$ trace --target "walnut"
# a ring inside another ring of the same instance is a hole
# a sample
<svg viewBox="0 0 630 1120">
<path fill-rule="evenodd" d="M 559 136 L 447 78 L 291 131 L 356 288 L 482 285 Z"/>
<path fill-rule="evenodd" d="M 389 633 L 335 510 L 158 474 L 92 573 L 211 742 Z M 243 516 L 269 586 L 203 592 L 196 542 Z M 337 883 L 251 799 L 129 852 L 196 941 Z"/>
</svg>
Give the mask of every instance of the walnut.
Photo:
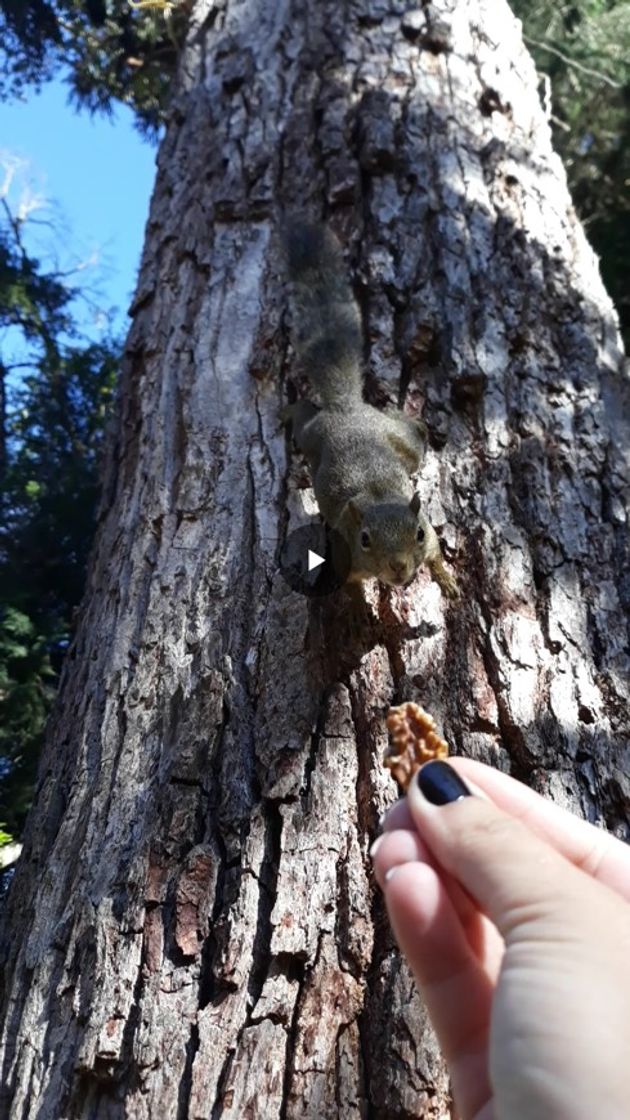
<svg viewBox="0 0 630 1120">
<path fill-rule="evenodd" d="M 390 769 L 402 792 L 406 792 L 414 775 L 424 763 L 433 759 L 442 759 L 448 756 L 448 744 L 435 733 L 436 723 L 432 716 L 414 702 L 408 702 L 399 706 L 390 708 L 386 720 L 391 739 L 391 745 L 383 764 Z"/>
</svg>

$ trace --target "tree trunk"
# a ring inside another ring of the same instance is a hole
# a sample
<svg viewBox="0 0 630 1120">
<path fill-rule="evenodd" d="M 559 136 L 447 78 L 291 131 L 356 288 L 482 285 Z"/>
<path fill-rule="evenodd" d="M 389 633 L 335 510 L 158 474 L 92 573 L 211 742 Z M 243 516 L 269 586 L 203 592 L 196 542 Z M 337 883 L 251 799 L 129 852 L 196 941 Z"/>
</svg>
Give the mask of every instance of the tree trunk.
<svg viewBox="0 0 630 1120">
<path fill-rule="evenodd" d="M 492 763 L 621 836 L 628 829 L 628 642 L 621 613 L 629 598 L 627 520 L 629 398 L 613 311 L 572 208 L 517 23 L 501 0 L 440 1 L 410 10 L 404 0 L 196 1 L 158 171 L 105 482 L 102 512 L 81 621 L 65 667 L 24 850 L 7 905 L 3 942 L 2 1115 L 22 1120 L 272 1118 L 433 1118 L 450 1116 L 448 1079 L 420 1000 L 392 941 L 366 856 L 381 814 L 397 795 L 383 761 L 387 705 L 415 697 L 431 711 L 454 750 Z M 464 594 L 449 605 L 423 572 L 410 591 L 367 588 L 373 618 L 359 635 L 346 631 L 344 593 L 309 601 L 288 588 L 276 567 L 282 541 L 313 509 L 303 465 L 291 451 L 278 418 L 292 370 L 277 218 L 294 211 L 327 217 L 348 250 L 365 313 L 369 400 L 400 402 L 427 421 L 432 443 L 418 488 Z"/>
</svg>

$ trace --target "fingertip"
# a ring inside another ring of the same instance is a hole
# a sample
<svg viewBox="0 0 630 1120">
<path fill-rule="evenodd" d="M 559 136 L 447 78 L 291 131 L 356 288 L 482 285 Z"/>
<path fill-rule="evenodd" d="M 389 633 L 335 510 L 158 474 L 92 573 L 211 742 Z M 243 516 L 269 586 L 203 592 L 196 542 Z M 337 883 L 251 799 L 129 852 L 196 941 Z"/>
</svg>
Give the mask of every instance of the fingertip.
<svg viewBox="0 0 630 1120">
<path fill-rule="evenodd" d="M 399 866 L 414 861 L 424 861 L 429 859 L 428 849 L 415 830 L 403 829 L 397 829 L 378 838 L 371 850 L 375 877 L 382 890 L 387 877 L 390 871 Z"/>
<path fill-rule="evenodd" d="M 407 798 L 403 797 L 392 806 L 383 816 L 380 823 L 381 829 L 383 833 L 399 829 L 410 829 L 414 827 Z"/>
<path fill-rule="evenodd" d="M 383 833 L 400 829 L 412 829 L 416 827 L 416 823 L 413 811 L 413 805 L 417 802 L 420 774 L 431 774 L 434 769 L 439 771 L 441 767 L 445 767 L 453 782 L 457 783 L 461 781 L 463 788 L 460 793 L 464 790 L 487 801 L 489 797 L 481 788 L 468 778 L 465 767 L 462 774 L 459 764 L 469 761 L 453 755 L 447 762 L 440 760 L 432 760 L 426 763 L 419 769 L 410 783 L 406 795 L 399 800 L 388 810 L 384 814 L 380 822 L 380 827 Z"/>
<path fill-rule="evenodd" d="M 444 760 L 431 760 L 422 766 L 409 786 L 406 802 L 412 827 L 421 832 L 431 831 L 430 822 L 435 820 L 435 813 L 440 819 L 447 808 L 459 802 L 481 799 L 487 804 L 492 804 L 486 794 L 470 781 L 463 779 L 457 768 Z"/>
<path fill-rule="evenodd" d="M 440 806 L 458 801 L 463 798 L 471 796 L 471 790 L 455 768 L 446 761 L 441 759 L 435 759 L 422 766 L 410 788 L 410 797 L 415 801 L 419 792 L 426 801 L 435 806 Z"/>
<path fill-rule="evenodd" d="M 433 867 L 426 863 L 417 861 L 394 865 L 384 875 L 384 891 L 391 922 L 396 932 L 400 931 L 403 943 L 399 942 L 401 948 L 413 966 L 412 960 L 418 947 L 418 941 L 432 924 L 438 909 L 443 892 L 439 878 Z"/>
</svg>

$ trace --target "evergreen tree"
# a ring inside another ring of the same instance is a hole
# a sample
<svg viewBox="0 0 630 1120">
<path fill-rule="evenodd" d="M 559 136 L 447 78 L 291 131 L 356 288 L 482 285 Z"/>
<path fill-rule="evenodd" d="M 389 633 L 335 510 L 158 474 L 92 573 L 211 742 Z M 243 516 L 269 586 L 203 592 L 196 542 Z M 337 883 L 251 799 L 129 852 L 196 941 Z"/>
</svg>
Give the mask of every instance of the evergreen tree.
<svg viewBox="0 0 630 1120">
<path fill-rule="evenodd" d="M 73 101 L 91 111 L 110 111 L 114 100 L 123 101 L 134 110 L 140 129 L 153 135 L 163 119 L 170 81 L 173 75 L 190 5 L 188 0 L 177 0 L 170 4 L 155 0 L 141 0 L 135 5 L 123 0 L 42 0 L 26 4 L 21 0 L 0 0 L 0 95 L 13 95 L 47 80 L 60 65 L 67 69 Z"/>
<path fill-rule="evenodd" d="M 628 283 L 628 262 L 630 258 L 630 76 L 630 3 L 626 0 L 578 0 L 558 5 L 546 0 L 512 0 L 512 8 L 522 20 L 525 40 L 534 57 L 541 79 L 554 136 L 554 145 L 566 167 L 572 197 L 591 242 L 601 259 L 602 275 L 618 311 L 627 345 L 630 340 L 630 289 Z"/>
<path fill-rule="evenodd" d="M 4 202 L 0 227 L 0 327 L 16 328 L 21 356 L 16 369 L 7 356 L 0 368 L 3 404 L 1 430 L 0 497 L 0 823 L 9 838 L 19 834 L 29 804 L 44 725 L 70 629 L 73 611 L 80 598 L 91 539 L 98 484 L 98 455 L 114 382 L 118 351 L 116 343 L 89 344 L 80 340 L 72 306 L 75 290 L 30 255 L 24 245 L 22 225 Z"/>
</svg>

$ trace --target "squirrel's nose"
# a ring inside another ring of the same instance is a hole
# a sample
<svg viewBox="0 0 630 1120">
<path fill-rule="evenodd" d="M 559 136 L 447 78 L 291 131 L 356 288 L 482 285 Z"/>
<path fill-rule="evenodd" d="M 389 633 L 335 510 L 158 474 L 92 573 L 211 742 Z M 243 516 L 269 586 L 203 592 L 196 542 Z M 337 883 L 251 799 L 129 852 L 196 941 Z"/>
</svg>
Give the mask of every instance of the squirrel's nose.
<svg viewBox="0 0 630 1120">
<path fill-rule="evenodd" d="M 406 575 L 406 560 L 393 559 L 389 561 L 390 569 L 395 577 L 401 579 Z"/>
</svg>

